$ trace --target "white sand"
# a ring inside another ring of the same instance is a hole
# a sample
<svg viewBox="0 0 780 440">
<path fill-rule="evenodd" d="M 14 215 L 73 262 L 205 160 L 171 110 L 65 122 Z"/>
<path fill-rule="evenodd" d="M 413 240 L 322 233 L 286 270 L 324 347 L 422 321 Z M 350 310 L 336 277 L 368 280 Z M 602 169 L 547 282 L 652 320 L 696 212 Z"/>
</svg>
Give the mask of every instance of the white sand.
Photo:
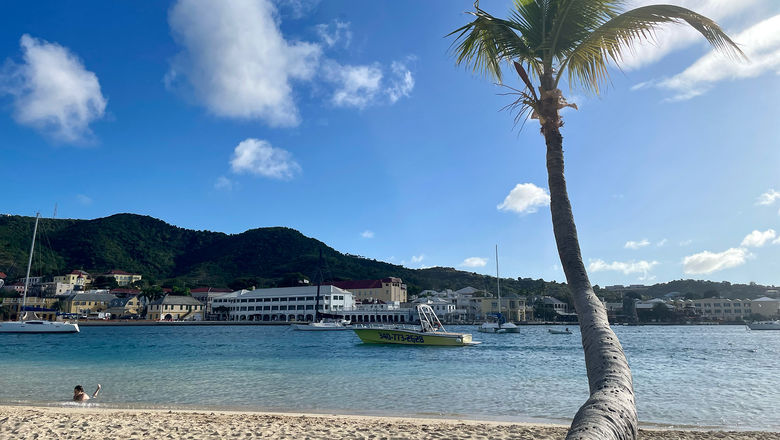
<svg viewBox="0 0 780 440">
<path fill-rule="evenodd" d="M 246 439 L 250 438 L 311 440 L 368 439 L 374 440 L 391 439 L 532 439 L 545 440 L 565 438 L 566 426 L 556 425 L 429 419 L 326 415 L 286 414 L 249 412 L 115 409 L 88 407 L 48 407 L 0 406 L 0 439 Z M 654 430 L 641 429 L 640 439 L 688 439 L 692 440 L 715 439 L 780 439 L 780 433 L 752 432 Z"/>
</svg>

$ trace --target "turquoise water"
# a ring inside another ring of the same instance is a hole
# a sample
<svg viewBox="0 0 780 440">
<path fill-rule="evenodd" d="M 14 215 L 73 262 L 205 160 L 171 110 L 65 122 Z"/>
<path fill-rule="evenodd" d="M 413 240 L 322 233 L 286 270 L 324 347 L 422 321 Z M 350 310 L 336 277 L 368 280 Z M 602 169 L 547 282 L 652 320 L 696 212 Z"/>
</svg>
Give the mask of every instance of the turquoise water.
<svg viewBox="0 0 780 440">
<path fill-rule="evenodd" d="M 474 347 L 418 347 L 362 344 L 353 332 L 297 332 L 287 327 L 239 326 L 183 327 L 84 327 L 77 335 L 0 335 L 0 403 L 62 404 L 70 398 L 75 384 L 81 384 L 91 393 L 99 381 L 103 386 L 97 405 L 132 407 L 174 407 L 189 406 L 279 411 L 456 417 L 479 419 L 568 422 L 587 396 L 588 390 L 579 335 L 551 335 L 545 327 L 521 327 L 519 334 L 480 334 L 475 327 L 448 327 L 452 330 L 470 332 L 484 344 Z M 780 371 L 780 332 L 752 332 L 738 326 L 615 327 L 633 370 L 639 417 L 642 422 L 678 426 L 718 427 L 780 431 Z"/>
</svg>

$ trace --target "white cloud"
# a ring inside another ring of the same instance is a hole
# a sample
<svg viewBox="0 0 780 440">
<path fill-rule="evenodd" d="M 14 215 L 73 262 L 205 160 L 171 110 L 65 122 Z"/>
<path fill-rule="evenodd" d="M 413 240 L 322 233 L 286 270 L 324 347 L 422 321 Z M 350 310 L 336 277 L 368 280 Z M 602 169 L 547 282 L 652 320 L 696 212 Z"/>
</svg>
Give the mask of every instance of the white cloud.
<svg viewBox="0 0 780 440">
<path fill-rule="evenodd" d="M 342 65 L 333 61 L 327 61 L 323 70 L 326 80 L 332 83 L 336 86 L 330 101 L 337 107 L 352 107 L 362 109 L 372 105 L 379 105 L 385 103 L 393 104 L 402 98 L 410 96 L 414 86 L 414 79 L 411 72 L 403 62 L 394 61 L 391 65 L 391 76 L 386 77 L 378 62 L 370 65 Z"/>
<path fill-rule="evenodd" d="M 76 197 L 77 201 L 81 204 L 86 206 L 87 205 L 91 205 L 94 201 L 89 197 L 85 195 L 81 194 L 77 194 Z"/>
<path fill-rule="evenodd" d="M 411 258 L 411 262 L 414 263 L 418 263 L 422 262 L 424 258 L 425 258 L 423 254 L 418 255 L 420 256 L 412 256 Z"/>
<path fill-rule="evenodd" d="M 627 249 L 633 249 L 635 250 L 644 247 L 648 246 L 650 243 L 647 239 L 643 239 L 640 241 L 627 241 L 624 246 Z"/>
<path fill-rule="evenodd" d="M 315 26 L 315 31 L 327 47 L 332 47 L 339 43 L 341 43 L 344 47 L 348 47 L 352 38 L 352 33 L 350 29 L 350 23 L 336 20 L 329 24 L 319 24 Z"/>
<path fill-rule="evenodd" d="M 613 261 L 612 263 L 608 263 L 601 259 L 597 259 L 589 262 L 588 270 L 592 272 L 607 271 L 616 271 L 624 273 L 626 275 L 637 273 L 642 273 L 643 277 L 647 277 L 648 272 L 654 267 L 659 264 L 657 261 L 644 261 L 646 260 L 625 262 Z"/>
<path fill-rule="evenodd" d="M 776 231 L 772 229 L 769 229 L 763 232 L 756 230 L 753 231 L 745 237 L 741 243 L 741 247 L 762 247 L 768 242 L 776 238 Z"/>
<path fill-rule="evenodd" d="M 292 155 L 286 150 L 273 147 L 267 141 L 249 138 L 238 144 L 230 161 L 233 172 L 238 173 L 249 173 L 275 179 L 287 180 L 291 179 L 301 171 L 300 165 L 292 159 Z"/>
<path fill-rule="evenodd" d="M 374 232 L 369 230 L 366 230 L 361 233 L 361 237 L 369 239 L 372 238 L 374 238 L 375 234 Z"/>
<path fill-rule="evenodd" d="M 714 253 L 706 251 L 685 257 L 683 261 L 684 274 L 708 274 L 713 272 L 735 267 L 744 264 L 749 254 L 745 248 L 731 248 L 727 250 L 719 253 Z"/>
<path fill-rule="evenodd" d="M 103 96 L 97 76 L 92 72 L 87 70 L 77 56 L 61 45 L 34 38 L 24 33 L 20 40 L 24 62 L 20 64 L 8 62 L 0 79 L 0 91 L 13 95 L 14 118 L 18 123 L 33 127 L 51 136 L 56 140 L 69 143 L 81 141 L 91 135 L 89 124 L 103 117 L 107 102 Z"/>
<path fill-rule="evenodd" d="M 394 61 L 391 66 L 391 68 L 394 78 L 390 81 L 390 86 L 386 89 L 386 93 L 389 97 L 390 103 L 394 103 L 403 97 L 408 97 L 413 89 L 415 83 L 411 71 L 401 62 Z"/>
<path fill-rule="evenodd" d="M 326 63 L 325 72 L 328 80 L 336 84 L 337 88 L 334 93 L 331 100 L 333 104 L 339 107 L 353 107 L 362 109 L 373 103 L 380 89 L 383 75 L 381 70 L 378 64 L 357 66 L 341 65 L 334 62 Z"/>
<path fill-rule="evenodd" d="M 666 238 L 665 238 L 656 243 L 657 248 L 658 247 L 662 247 L 665 246 L 668 241 Z"/>
<path fill-rule="evenodd" d="M 469 257 L 464 260 L 460 265 L 462 267 L 467 267 L 471 268 L 482 267 L 486 266 L 487 262 L 487 258 L 475 257 Z"/>
<path fill-rule="evenodd" d="M 668 24 L 660 27 L 655 34 L 652 41 L 641 42 L 634 46 L 632 51 L 625 51 L 625 55 L 620 66 L 625 70 L 634 70 L 651 64 L 660 60 L 670 53 L 706 41 L 702 35 L 687 24 L 682 25 Z M 674 5 L 685 7 L 712 19 L 722 24 L 726 20 L 737 16 L 744 11 L 749 10 L 763 0 L 675 0 Z M 628 9 L 660 3 L 656 0 L 633 0 L 626 5 Z"/>
<path fill-rule="evenodd" d="M 517 184 L 510 192 L 502 203 L 496 209 L 503 211 L 512 211 L 522 214 L 531 213 L 535 213 L 539 207 L 545 206 L 549 206 L 550 202 L 550 197 L 546 189 L 541 188 L 531 183 L 526 183 L 522 184 Z"/>
<path fill-rule="evenodd" d="M 760 195 L 756 203 L 758 205 L 772 205 L 776 200 L 780 199 L 780 192 L 775 191 L 774 189 L 771 189 L 766 192 Z"/>
<path fill-rule="evenodd" d="M 736 61 L 727 59 L 724 55 L 713 50 L 698 60 L 682 72 L 658 83 L 659 87 L 673 91 L 676 95 L 668 100 L 677 101 L 689 99 L 707 92 L 716 83 L 722 81 L 757 77 L 768 72 L 780 73 L 780 31 L 780 15 L 776 15 L 761 22 L 734 36 L 733 40 L 739 44 L 749 61 Z"/>
<path fill-rule="evenodd" d="M 679 246 L 683 247 L 691 245 L 693 240 L 689 239 L 687 239 L 679 242 Z"/>
<path fill-rule="evenodd" d="M 311 79 L 319 66 L 320 46 L 312 43 L 287 41 L 281 32 L 273 3 L 268 0 L 179 0 L 170 10 L 169 21 L 175 39 L 183 49 L 173 60 L 165 82 L 176 87 L 180 78 L 185 78 L 197 99 L 216 116 L 246 119 L 261 119 L 273 126 L 296 126 L 300 120 L 297 107 L 293 98 L 292 81 Z"/>
<path fill-rule="evenodd" d="M 234 186 L 234 182 L 224 176 L 219 176 L 214 184 L 214 188 L 218 190 L 232 191 L 232 190 Z"/>
</svg>

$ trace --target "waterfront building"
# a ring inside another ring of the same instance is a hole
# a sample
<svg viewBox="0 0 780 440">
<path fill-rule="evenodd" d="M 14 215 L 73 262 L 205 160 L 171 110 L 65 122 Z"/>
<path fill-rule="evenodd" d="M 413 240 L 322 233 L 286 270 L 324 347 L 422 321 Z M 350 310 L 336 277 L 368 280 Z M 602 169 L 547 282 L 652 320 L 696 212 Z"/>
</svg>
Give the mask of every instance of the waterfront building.
<svg viewBox="0 0 780 440">
<path fill-rule="evenodd" d="M 224 311 L 229 321 L 314 321 L 317 286 L 304 286 L 243 290 L 225 294 L 212 299 L 212 313 L 220 314 Z M 352 293 L 331 285 L 322 285 L 320 289 L 320 312 L 331 314 L 341 314 L 354 309 L 355 302 Z"/>
<path fill-rule="evenodd" d="M 78 286 L 76 290 L 83 290 L 92 283 L 92 278 L 90 274 L 82 270 L 74 270 L 67 274 L 53 277 L 53 281 L 55 282 L 71 284 Z"/>
<path fill-rule="evenodd" d="M 492 297 L 480 298 L 480 315 L 477 319 L 486 319 L 491 314 L 501 313 L 508 322 L 517 322 L 526 321 L 526 298 L 513 294 L 507 294 L 506 296 L 502 295 L 500 309 L 497 297 Z"/>
<path fill-rule="evenodd" d="M 233 292 L 233 289 L 223 288 L 201 287 L 199 288 L 195 288 L 190 291 L 192 297 L 203 303 L 205 306 L 205 316 L 208 316 L 213 313 L 212 308 L 212 303 L 214 298 L 224 295 L 224 294 Z"/>
<path fill-rule="evenodd" d="M 111 314 L 112 317 L 122 318 L 123 317 L 138 317 L 142 315 L 145 304 L 144 298 L 140 297 L 138 294 L 121 297 L 118 297 L 110 301 L 108 309 L 106 311 Z"/>
<path fill-rule="evenodd" d="M 780 299 L 767 297 L 766 296 L 750 301 L 750 312 L 753 314 L 768 318 L 771 318 L 780 316 Z"/>
<path fill-rule="evenodd" d="M 129 273 L 121 270 L 112 270 L 102 275 L 105 277 L 110 277 L 114 278 L 119 286 L 126 286 L 142 279 L 142 275 Z"/>
<path fill-rule="evenodd" d="M 400 303 L 407 302 L 407 287 L 400 278 L 394 277 L 372 280 L 354 280 L 329 282 L 334 286 L 352 293 L 355 299 L 378 299 L 387 302 L 392 302 L 396 301 Z"/>
<path fill-rule="evenodd" d="M 82 293 L 74 293 L 64 298 L 62 310 L 67 313 L 74 313 L 83 316 L 87 315 L 92 312 L 104 312 L 109 308 L 111 301 L 118 297 L 104 290 L 99 291 L 93 291 Z"/>
<path fill-rule="evenodd" d="M 28 296 L 26 300 L 25 310 L 34 312 L 39 319 L 51 321 L 56 320 L 58 310 L 57 305 L 58 299 L 53 297 L 46 297 Z M 7 297 L 0 299 L 0 305 L 8 307 L 10 314 L 10 320 L 14 320 L 19 319 L 19 313 L 22 306 L 23 297 Z"/>
<path fill-rule="evenodd" d="M 388 303 L 381 300 L 356 300 L 354 309 L 338 313 L 343 315 L 345 319 L 349 320 L 355 323 L 407 323 L 415 320 L 415 309 L 402 307 L 398 301 Z"/>
<path fill-rule="evenodd" d="M 724 298 L 702 298 L 704 299 L 688 300 L 685 301 L 685 307 L 692 305 L 696 315 L 709 319 L 727 321 L 737 321 L 745 319 L 752 313 L 751 300 L 743 300 L 737 299 L 733 300 Z"/>
<path fill-rule="evenodd" d="M 166 294 L 164 297 L 150 303 L 147 310 L 146 318 L 155 321 L 170 321 L 174 320 L 181 321 L 199 321 L 203 320 L 204 314 L 204 304 L 190 296 Z"/>
</svg>

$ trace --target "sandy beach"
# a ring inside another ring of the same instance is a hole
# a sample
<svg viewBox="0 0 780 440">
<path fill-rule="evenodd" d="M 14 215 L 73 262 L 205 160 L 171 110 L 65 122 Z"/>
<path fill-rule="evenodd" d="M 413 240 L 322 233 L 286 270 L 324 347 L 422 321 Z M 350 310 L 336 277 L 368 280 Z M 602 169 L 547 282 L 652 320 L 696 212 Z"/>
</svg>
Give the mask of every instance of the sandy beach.
<svg viewBox="0 0 780 440">
<path fill-rule="evenodd" d="M 158 438 L 163 439 L 231 439 L 254 438 L 281 439 L 465 439 L 533 439 L 548 440 L 565 438 L 566 426 L 556 425 L 452 420 L 335 415 L 289 414 L 271 413 L 215 411 L 109 409 L 90 407 L 52 407 L 0 406 L 0 439 L 103 439 L 107 438 L 128 439 Z M 780 439 L 780 433 L 760 432 L 654 430 L 640 429 L 640 438 L 661 440 L 684 439 L 696 440 L 711 439 Z"/>
</svg>

